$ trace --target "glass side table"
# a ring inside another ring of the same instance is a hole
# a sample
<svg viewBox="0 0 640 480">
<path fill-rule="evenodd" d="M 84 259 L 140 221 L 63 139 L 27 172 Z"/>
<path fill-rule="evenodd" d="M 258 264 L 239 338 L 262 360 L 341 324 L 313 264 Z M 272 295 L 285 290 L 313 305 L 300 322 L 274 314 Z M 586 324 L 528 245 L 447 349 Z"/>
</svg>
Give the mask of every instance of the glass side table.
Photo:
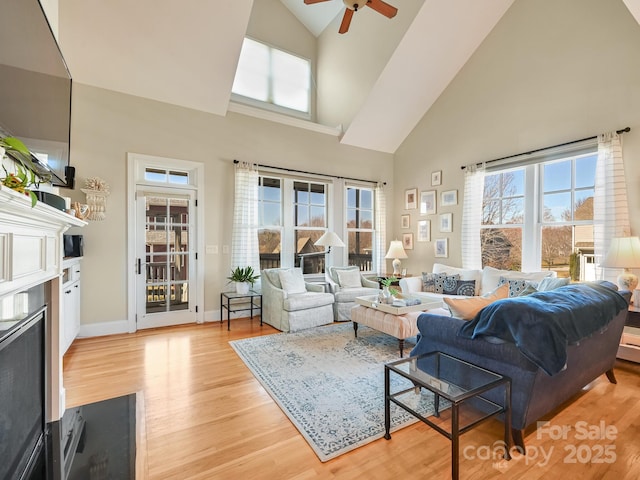
<svg viewBox="0 0 640 480">
<path fill-rule="evenodd" d="M 452 479 L 459 479 L 459 436 L 468 431 L 487 419 L 500 414 L 504 414 L 504 437 L 505 449 L 504 458 L 510 461 L 511 433 L 511 382 L 509 378 L 440 352 L 432 352 L 385 364 L 385 439 L 390 440 L 390 403 L 392 402 L 410 413 L 449 439 L 451 443 Z M 427 418 L 416 411 L 408 404 L 409 396 L 419 394 L 420 387 L 434 393 L 434 414 Z M 411 383 L 410 387 L 396 392 L 390 392 L 390 375 L 397 375 L 408 379 Z M 499 391 L 494 392 L 493 398 L 503 390 L 502 406 L 483 395 L 495 389 Z M 440 398 L 445 399 L 450 405 L 450 412 L 445 416 L 440 407 Z"/>
<path fill-rule="evenodd" d="M 228 330 L 230 330 L 230 314 L 233 313 L 243 311 L 250 311 L 250 318 L 253 319 L 255 310 L 260 316 L 260 326 L 263 326 L 262 317 L 262 293 L 254 290 L 249 290 L 247 294 L 242 294 L 234 292 L 222 292 L 220 295 L 220 304 L 221 322 L 224 322 L 224 315 L 223 311 L 226 310 L 227 314 L 227 318 Z"/>
</svg>

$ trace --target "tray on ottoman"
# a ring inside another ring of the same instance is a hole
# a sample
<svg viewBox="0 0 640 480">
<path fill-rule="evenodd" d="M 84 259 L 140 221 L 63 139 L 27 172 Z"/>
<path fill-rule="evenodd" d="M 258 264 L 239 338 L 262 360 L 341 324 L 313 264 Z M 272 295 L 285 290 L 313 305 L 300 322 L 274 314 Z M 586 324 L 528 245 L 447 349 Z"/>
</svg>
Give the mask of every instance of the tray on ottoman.
<svg viewBox="0 0 640 480">
<path fill-rule="evenodd" d="M 414 305 L 397 307 L 390 304 L 386 304 L 378 302 L 378 296 L 362 296 L 355 299 L 358 304 L 369 308 L 373 308 L 393 315 L 402 315 L 411 312 L 424 311 L 437 308 L 442 307 L 442 300 L 438 298 L 435 298 L 431 301 L 426 302 L 421 300 L 422 303 Z"/>
</svg>

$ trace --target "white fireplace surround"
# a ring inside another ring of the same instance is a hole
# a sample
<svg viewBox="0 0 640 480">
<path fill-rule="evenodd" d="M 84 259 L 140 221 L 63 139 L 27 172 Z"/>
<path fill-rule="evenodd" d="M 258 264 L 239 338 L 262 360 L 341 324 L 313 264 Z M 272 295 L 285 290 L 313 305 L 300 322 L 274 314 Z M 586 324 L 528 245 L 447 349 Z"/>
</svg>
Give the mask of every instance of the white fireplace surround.
<svg viewBox="0 0 640 480">
<path fill-rule="evenodd" d="M 32 209 L 30 198 L 6 187 L 0 185 L 0 299 L 40 284 L 45 284 L 45 295 L 48 303 L 46 340 L 47 350 L 47 421 L 54 421 L 60 418 L 65 408 L 65 394 L 62 378 L 62 357 L 60 345 L 60 324 L 62 253 L 62 234 L 72 226 L 83 227 L 87 223 L 63 212 L 40 202 Z"/>
</svg>

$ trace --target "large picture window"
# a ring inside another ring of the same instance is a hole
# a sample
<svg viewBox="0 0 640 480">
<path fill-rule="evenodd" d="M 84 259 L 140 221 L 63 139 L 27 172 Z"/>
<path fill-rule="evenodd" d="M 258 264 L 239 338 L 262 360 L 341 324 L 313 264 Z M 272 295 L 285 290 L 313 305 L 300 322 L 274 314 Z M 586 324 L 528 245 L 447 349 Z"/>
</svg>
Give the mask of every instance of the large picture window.
<svg viewBox="0 0 640 480">
<path fill-rule="evenodd" d="M 594 264 L 593 255 L 593 203 L 597 154 L 593 151 L 518 168 L 491 172 L 486 175 L 483 199 L 483 224 L 481 236 L 483 266 L 487 265 L 502 269 L 523 270 L 545 269 L 557 271 L 558 276 L 588 279 L 593 277 Z"/>
</svg>

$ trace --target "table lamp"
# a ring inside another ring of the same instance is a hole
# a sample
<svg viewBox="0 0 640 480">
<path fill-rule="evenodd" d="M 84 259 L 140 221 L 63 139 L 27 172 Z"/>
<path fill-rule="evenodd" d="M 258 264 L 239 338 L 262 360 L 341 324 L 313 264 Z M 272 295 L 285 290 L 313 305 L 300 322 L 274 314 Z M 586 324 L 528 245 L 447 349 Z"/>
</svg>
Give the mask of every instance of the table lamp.
<svg viewBox="0 0 640 480">
<path fill-rule="evenodd" d="M 401 265 L 400 259 L 404 259 L 408 258 L 403 246 L 402 242 L 398 240 L 390 241 L 390 246 L 385 258 L 389 259 L 393 258 L 394 259 L 392 263 L 394 276 L 399 276 L 401 271 L 400 269 Z"/>
<path fill-rule="evenodd" d="M 633 292 L 638 284 L 638 277 L 629 270 L 633 268 L 640 268 L 640 239 L 637 237 L 629 237 L 613 238 L 608 251 L 600 266 L 606 268 L 621 268 L 625 270 L 617 278 L 617 283 L 619 288 Z"/>
<path fill-rule="evenodd" d="M 313 245 L 319 246 L 328 247 L 326 254 L 330 253 L 332 247 L 344 247 L 345 245 L 335 232 L 331 231 L 326 231 Z"/>
</svg>

